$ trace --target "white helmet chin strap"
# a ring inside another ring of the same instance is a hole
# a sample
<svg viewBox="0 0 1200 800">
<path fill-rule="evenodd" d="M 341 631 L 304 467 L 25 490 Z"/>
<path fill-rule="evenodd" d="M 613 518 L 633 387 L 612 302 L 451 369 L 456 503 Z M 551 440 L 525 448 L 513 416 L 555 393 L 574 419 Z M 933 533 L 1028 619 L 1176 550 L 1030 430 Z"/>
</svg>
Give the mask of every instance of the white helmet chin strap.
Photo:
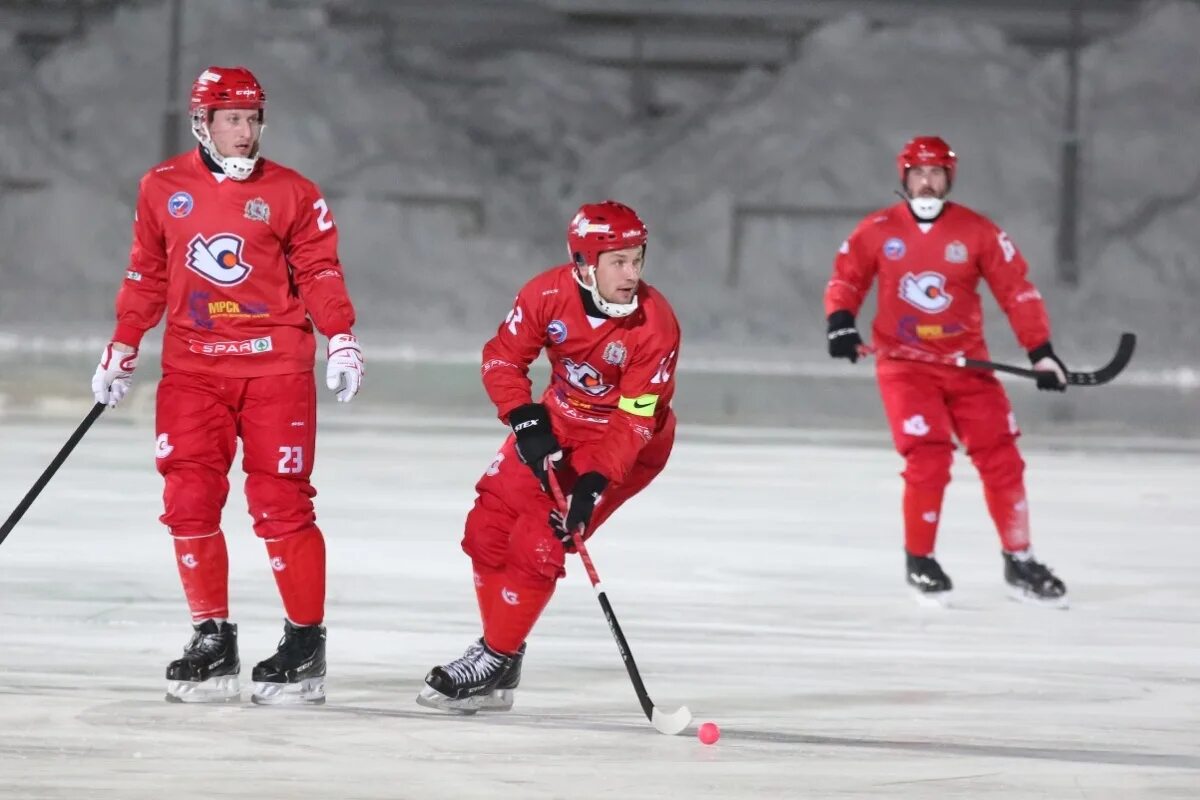
<svg viewBox="0 0 1200 800">
<path fill-rule="evenodd" d="M 631 303 L 625 304 L 618 304 L 607 301 L 600 295 L 594 265 L 589 265 L 585 268 L 592 284 L 585 283 L 580 274 L 581 268 L 574 268 L 573 277 L 582 288 L 588 290 L 597 308 L 606 315 L 613 318 L 619 318 L 629 316 L 638 308 L 638 298 L 636 292 Z"/>
<path fill-rule="evenodd" d="M 907 200 L 914 215 L 919 219 L 927 221 L 935 219 L 941 212 L 945 203 L 944 198 L 934 197 L 908 197 Z"/>
<path fill-rule="evenodd" d="M 211 159 L 219 166 L 230 179 L 237 181 L 243 181 L 249 178 L 253 172 L 259 156 L 259 150 L 262 134 L 266 127 L 265 123 L 260 126 L 259 139 L 252 157 L 225 156 L 221 155 L 212 140 L 207 123 L 202 119 L 206 112 L 201 111 L 199 116 L 193 116 L 191 129 L 194 136 L 205 149 Z"/>
</svg>

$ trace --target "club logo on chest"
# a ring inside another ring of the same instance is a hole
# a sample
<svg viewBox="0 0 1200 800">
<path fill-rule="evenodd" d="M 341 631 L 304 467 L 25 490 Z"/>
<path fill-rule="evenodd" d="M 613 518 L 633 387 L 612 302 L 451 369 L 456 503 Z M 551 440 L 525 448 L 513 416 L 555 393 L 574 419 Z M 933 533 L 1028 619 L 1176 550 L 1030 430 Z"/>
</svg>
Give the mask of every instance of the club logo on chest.
<svg viewBox="0 0 1200 800">
<path fill-rule="evenodd" d="M 612 389 L 612 385 L 605 383 L 602 374 L 588 363 L 576 364 L 571 358 L 563 358 L 563 365 L 567 372 L 568 382 L 573 386 L 594 397 L 601 397 Z"/>
<path fill-rule="evenodd" d="M 244 240 L 235 234 L 221 233 L 207 239 L 199 233 L 190 241 L 186 262 L 187 267 L 213 283 L 222 286 L 231 286 L 239 284 L 248 277 L 253 267 L 242 260 Z"/>
<path fill-rule="evenodd" d="M 951 303 L 954 298 L 945 291 L 946 278 L 939 273 L 928 271 L 914 275 L 910 272 L 905 274 L 899 283 L 899 297 L 905 301 L 923 311 L 934 313 L 944 311 Z"/>
</svg>

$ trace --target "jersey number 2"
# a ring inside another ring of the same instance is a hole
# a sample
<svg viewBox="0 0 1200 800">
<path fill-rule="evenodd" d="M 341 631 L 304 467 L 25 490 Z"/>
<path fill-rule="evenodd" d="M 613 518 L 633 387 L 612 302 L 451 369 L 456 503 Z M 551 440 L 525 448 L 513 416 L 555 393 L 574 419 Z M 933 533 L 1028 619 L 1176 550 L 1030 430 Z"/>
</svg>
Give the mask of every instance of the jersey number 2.
<svg viewBox="0 0 1200 800">
<path fill-rule="evenodd" d="M 318 229 L 323 232 L 328 230 L 334 227 L 334 222 L 331 218 L 328 206 L 324 198 L 320 198 L 314 202 L 312 208 L 318 212 L 318 216 L 316 222 Z"/>
<path fill-rule="evenodd" d="M 507 327 L 512 335 L 517 335 L 517 325 L 523 321 L 523 311 L 518 304 L 509 312 L 506 318 Z"/>
</svg>

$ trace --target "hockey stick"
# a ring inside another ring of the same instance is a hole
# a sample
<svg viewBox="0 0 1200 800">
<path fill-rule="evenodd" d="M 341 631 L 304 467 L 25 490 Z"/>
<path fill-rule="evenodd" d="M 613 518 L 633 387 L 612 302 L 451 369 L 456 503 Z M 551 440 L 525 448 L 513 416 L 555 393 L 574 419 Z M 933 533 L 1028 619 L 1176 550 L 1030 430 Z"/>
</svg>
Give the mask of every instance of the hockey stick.
<svg viewBox="0 0 1200 800">
<path fill-rule="evenodd" d="M 910 347 L 903 346 L 890 350 L 878 351 L 877 355 L 893 359 L 946 365 L 967 368 L 989 370 L 1008 373 L 1037 380 L 1039 372 L 1032 369 L 984 360 L 967 358 L 957 354 L 938 354 Z M 1112 359 L 1105 365 L 1096 370 L 1083 372 L 1070 371 L 1066 372 L 1066 384 L 1078 386 L 1094 386 L 1108 383 L 1121 373 L 1131 360 L 1136 344 L 1136 337 L 1134 333 L 1126 332 L 1121 334 L 1117 350 Z"/>
<path fill-rule="evenodd" d="M 51 462 L 0 528 L 0 544 L 4 541 L 40 493 L 64 462 L 84 435 L 104 410 L 107 405 L 97 402 Z"/>
<path fill-rule="evenodd" d="M 674 735 L 681 733 L 691 722 L 692 716 L 686 705 L 671 712 L 665 712 L 654 705 L 648 694 L 627 642 L 588 552 L 584 544 L 581 528 L 572 533 L 573 543 L 582 561 L 632 682 L 638 699 L 647 718 L 660 733 Z M 569 509 L 553 469 L 548 469 L 547 474 L 554 499 L 564 520 Z"/>
</svg>

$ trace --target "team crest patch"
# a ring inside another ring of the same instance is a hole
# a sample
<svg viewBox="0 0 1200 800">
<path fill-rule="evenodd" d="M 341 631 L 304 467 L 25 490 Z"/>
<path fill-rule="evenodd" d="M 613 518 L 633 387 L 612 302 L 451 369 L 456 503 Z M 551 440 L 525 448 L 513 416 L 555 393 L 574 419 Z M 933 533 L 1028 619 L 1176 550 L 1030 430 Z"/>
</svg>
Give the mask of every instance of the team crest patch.
<svg viewBox="0 0 1200 800">
<path fill-rule="evenodd" d="M 180 219 L 189 215 L 194 207 L 194 201 L 191 195 L 184 191 L 177 191 L 167 200 L 167 209 L 170 216 Z"/>
<path fill-rule="evenodd" d="M 235 234 L 221 233 L 207 239 L 199 233 L 189 242 L 188 253 L 185 263 L 187 267 L 219 286 L 231 286 L 239 284 L 246 279 L 252 270 L 252 266 L 244 262 L 242 258 L 244 240 Z"/>
<path fill-rule="evenodd" d="M 561 344 L 567 339 L 568 331 L 566 324 L 562 320 L 554 319 L 548 325 L 546 331 L 548 337 L 553 344 Z"/>
<path fill-rule="evenodd" d="M 936 313 L 943 311 L 951 304 L 953 297 L 945 291 L 946 278 L 939 273 L 928 271 L 917 274 L 908 273 L 899 281 L 899 297 L 922 311 Z"/>
<path fill-rule="evenodd" d="M 246 202 L 244 213 L 245 218 L 254 221 L 260 221 L 264 223 L 269 223 L 270 210 L 268 205 L 260 196 Z"/>
<path fill-rule="evenodd" d="M 968 253 L 966 245 L 959 241 L 955 241 L 948 244 L 945 249 L 944 260 L 950 263 L 966 263 L 968 259 Z"/>
<path fill-rule="evenodd" d="M 614 366 L 621 367 L 626 360 L 627 352 L 625 345 L 620 341 L 614 341 L 607 344 L 602 357 L 604 361 Z"/>
<path fill-rule="evenodd" d="M 886 257 L 891 260 L 898 260 L 904 257 L 906 250 L 906 246 L 902 239 L 894 237 L 887 239 L 883 246 L 883 252 Z"/>
<path fill-rule="evenodd" d="M 568 382 L 572 385 L 593 397 L 601 397 L 612 389 L 612 385 L 604 383 L 603 375 L 588 363 L 576 364 L 571 358 L 564 358 L 562 363 L 567 373 Z"/>
</svg>

